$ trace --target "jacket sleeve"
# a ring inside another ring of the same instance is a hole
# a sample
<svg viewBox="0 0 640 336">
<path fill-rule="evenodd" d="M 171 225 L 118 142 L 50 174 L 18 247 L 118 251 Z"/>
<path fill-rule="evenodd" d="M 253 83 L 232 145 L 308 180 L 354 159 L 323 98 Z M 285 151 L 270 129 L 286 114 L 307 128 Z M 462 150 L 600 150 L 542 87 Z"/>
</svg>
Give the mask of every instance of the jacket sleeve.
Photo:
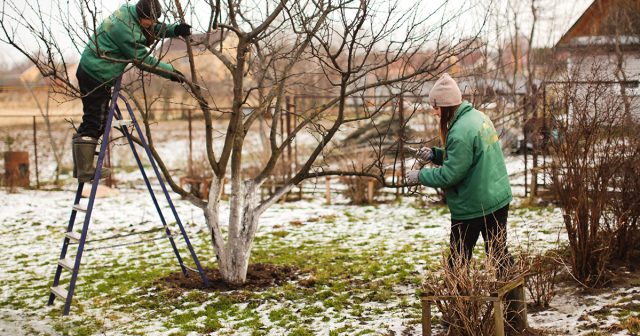
<svg viewBox="0 0 640 336">
<path fill-rule="evenodd" d="M 145 46 L 143 42 L 139 41 L 134 38 L 135 32 L 124 25 L 121 25 L 114 29 L 112 37 L 114 42 L 118 47 L 124 56 L 131 61 L 135 61 L 142 62 L 147 65 L 154 68 L 151 72 L 166 78 L 171 78 L 171 72 L 175 72 L 174 67 L 161 61 L 149 53 L 149 49 Z M 163 72 L 168 71 L 169 73 Z"/>
<path fill-rule="evenodd" d="M 441 167 L 435 168 L 424 168 L 420 170 L 419 177 L 421 184 L 431 187 L 447 189 L 457 185 L 466 175 L 472 163 L 473 152 L 471 147 L 462 140 L 453 138 L 447 144 L 447 156 Z"/>
<path fill-rule="evenodd" d="M 444 156 L 444 151 L 442 148 L 436 147 L 432 147 L 432 152 L 434 156 L 432 160 L 432 163 L 436 164 L 441 166 L 443 164 Z"/>
<path fill-rule="evenodd" d="M 156 23 L 154 26 L 154 32 L 158 38 L 171 38 L 176 37 L 175 30 L 175 26 L 176 28 L 177 24 L 168 24 L 170 25 L 160 23 Z"/>
</svg>

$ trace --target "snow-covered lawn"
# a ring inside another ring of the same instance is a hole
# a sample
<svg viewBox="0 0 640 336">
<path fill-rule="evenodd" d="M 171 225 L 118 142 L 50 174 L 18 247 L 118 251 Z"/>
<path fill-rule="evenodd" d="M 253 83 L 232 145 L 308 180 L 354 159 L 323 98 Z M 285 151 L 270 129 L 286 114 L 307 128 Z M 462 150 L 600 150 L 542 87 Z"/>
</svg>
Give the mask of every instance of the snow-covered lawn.
<svg viewBox="0 0 640 336">
<path fill-rule="evenodd" d="M 192 289 L 178 294 L 158 284 L 157 280 L 179 269 L 168 241 L 164 239 L 150 241 L 143 244 L 101 249 L 110 245 L 135 241 L 139 236 L 88 244 L 81 269 L 71 316 L 63 318 L 60 299 L 52 308 L 46 304 L 72 201 L 73 190 L 37 191 L 21 190 L 17 193 L 0 192 L 0 290 L 0 335 L 64 334 L 104 334 L 175 335 L 211 333 L 217 335 L 357 335 L 372 334 L 395 335 L 420 335 L 420 305 L 417 295 L 425 268 L 436 264 L 448 241 L 449 215 L 443 206 L 417 207 L 414 198 L 405 198 L 399 202 L 372 206 L 349 206 L 336 195 L 338 205 L 326 206 L 320 198 L 290 203 L 279 203 L 264 214 L 254 246 L 252 262 L 294 265 L 300 269 L 302 279 L 314 278 L 312 285 L 303 286 L 296 280 L 260 291 L 206 292 Z M 551 309 L 529 315 L 531 325 L 565 334 L 587 333 L 615 323 L 623 324 L 629 316 L 637 314 L 639 287 L 629 287 L 589 296 L 567 287 L 552 303 Z M 90 231 L 90 239 L 151 229 L 161 226 L 147 194 L 143 189 L 123 189 L 118 196 L 98 200 Z M 510 242 L 513 250 L 530 243 L 537 250 L 555 247 L 558 238 L 563 239 L 560 210 L 553 208 L 520 208 L 515 206 L 510 215 Z M 207 266 L 216 267 L 202 216 L 198 210 L 186 202 L 177 200 L 178 211 L 202 261 Z M 184 258 L 189 259 L 182 240 L 177 240 Z"/>
<path fill-rule="evenodd" d="M 327 207 L 322 197 L 324 186 L 320 185 L 303 201 L 276 204 L 263 215 L 253 249 L 251 262 L 293 266 L 300 270 L 299 278 L 266 289 L 217 292 L 196 290 L 176 291 L 163 285 L 159 280 L 180 270 L 168 240 L 159 232 L 143 236 L 129 236 L 116 240 L 94 242 L 106 237 L 150 230 L 161 226 L 152 203 L 141 182 L 138 171 L 129 168 L 132 159 L 125 146 L 115 146 L 113 163 L 118 167 L 119 195 L 97 201 L 89 233 L 89 242 L 85 251 L 70 317 L 62 317 L 62 302 L 58 298 L 52 308 L 46 305 L 70 212 L 75 182 L 68 178 L 61 190 L 18 190 L 16 194 L 0 189 L 0 335 L 201 335 L 419 335 L 421 311 L 418 296 L 423 274 L 438 265 L 441 254 L 448 246 L 449 216 L 445 206 L 424 205 L 413 197 L 374 206 L 351 206 L 337 194 L 333 195 L 333 205 Z M 549 310 L 529 314 L 530 325 L 554 333 L 572 335 L 637 334 L 640 327 L 640 280 L 632 280 L 620 287 L 598 292 L 584 292 L 574 283 L 564 283 Z M 525 247 L 538 252 L 555 247 L 566 240 L 559 209 L 522 207 L 520 198 L 512 203 L 509 220 L 509 240 L 513 253 Z M 178 211 L 203 265 L 215 269 L 215 258 L 202 214 L 186 201 L 175 200 Z M 187 145 L 184 122 L 167 122 L 156 126 L 173 131 L 159 132 L 155 142 L 170 169 L 184 170 Z M 522 157 L 507 157 L 507 163 L 515 195 L 522 195 L 524 179 Z M 39 152 L 41 179 L 49 179 L 56 167 L 45 143 Z M 18 139 L 19 149 L 29 149 L 29 127 L 10 130 Z M 68 130 L 61 126 L 57 137 L 66 144 L 64 164 L 69 167 Z M 193 267 L 183 240 L 177 239 L 181 255 Z M 203 135 L 196 130 L 194 137 L 201 143 Z M 148 239 L 142 244 L 128 245 L 140 239 Z M 228 203 L 222 202 L 221 211 L 228 211 Z M 170 217 L 172 232 L 178 228 Z M 71 246 L 70 256 L 75 256 L 75 245 Z M 479 243 L 476 255 L 484 254 Z M 68 272 L 63 271 L 63 279 L 68 279 Z"/>
</svg>

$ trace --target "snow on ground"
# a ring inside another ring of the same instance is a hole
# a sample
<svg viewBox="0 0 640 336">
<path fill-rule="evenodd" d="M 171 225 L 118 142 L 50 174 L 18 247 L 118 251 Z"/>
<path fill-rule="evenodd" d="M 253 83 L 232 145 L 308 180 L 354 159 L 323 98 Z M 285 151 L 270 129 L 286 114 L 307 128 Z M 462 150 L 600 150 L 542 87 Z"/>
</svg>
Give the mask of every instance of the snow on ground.
<svg viewBox="0 0 640 336">
<path fill-rule="evenodd" d="M 128 305 L 112 299 L 123 289 L 101 288 L 101 284 L 109 284 L 95 274 L 117 277 L 128 269 L 139 267 L 154 268 L 168 272 L 177 268 L 169 244 L 163 239 L 146 244 L 88 251 L 84 256 L 78 286 L 77 299 L 70 317 L 62 318 L 60 300 L 52 307 L 46 307 L 48 292 L 69 214 L 73 191 L 68 189 L 60 191 L 41 191 L 21 190 L 17 193 L 0 192 L 1 235 L 0 276 L 0 333 L 9 335 L 30 334 L 57 334 L 65 331 L 81 335 L 82 319 L 100 321 L 94 332 L 112 334 L 142 333 L 164 335 L 186 333 L 178 326 L 167 323 L 169 319 L 202 311 L 211 305 L 219 305 L 220 296 L 210 294 L 195 306 L 189 306 L 189 299 L 166 315 L 154 315 L 154 310 L 126 309 Z M 319 249 L 326 246 L 362 253 L 375 250 L 381 257 L 402 255 L 415 272 L 422 273 L 430 260 L 436 260 L 447 243 L 449 217 L 443 207 L 416 208 L 413 198 L 405 198 L 398 204 L 383 204 L 376 206 L 349 206 L 336 195 L 337 205 L 327 206 L 319 199 L 277 204 L 264 214 L 256 241 L 256 249 L 269 248 L 273 242 L 292 250 Z M 316 307 L 318 312 L 303 320 L 306 327 L 315 334 L 327 335 L 331 332 L 346 333 L 419 335 L 417 288 L 417 284 L 394 284 L 395 296 L 381 301 L 362 301 L 360 317 L 351 310 L 336 310 L 319 301 L 314 303 L 299 299 L 283 300 L 277 296 L 249 302 L 266 335 L 290 334 L 292 327 L 274 317 L 281 313 L 294 314 Z M 94 213 L 90 239 L 151 229 L 160 225 L 146 191 L 139 189 L 122 189 L 118 197 L 98 200 Z M 591 321 L 583 315 L 633 295 L 636 291 L 627 289 L 611 295 L 582 296 L 573 292 L 567 292 L 553 301 L 551 309 L 530 315 L 531 325 L 569 334 L 589 333 L 581 329 Z M 537 250 L 554 247 L 561 233 L 561 212 L 553 208 L 514 208 L 510 217 L 510 235 L 513 248 L 531 243 Z M 205 264 L 211 265 L 211 251 L 207 244 L 205 225 L 199 211 L 186 202 L 177 200 L 178 211 Z M 232 316 L 220 317 L 220 327 L 214 334 L 252 334 L 252 328 L 242 325 Z M 154 288 L 133 286 L 126 291 L 140 298 L 154 297 Z M 236 302 L 238 315 L 247 308 L 247 302 Z M 195 327 L 205 324 L 206 317 L 202 316 L 193 322 Z M 88 243 L 88 248 L 106 246 L 107 242 Z M 410 253 L 402 253 L 408 246 L 416 248 Z M 112 272 L 100 273 L 102 268 L 112 268 Z M 117 243 L 132 241 L 126 237 Z M 312 265 L 320 269 L 326 265 Z M 221 209 L 228 209 L 225 202 Z M 91 279 L 89 284 L 83 276 Z"/>
<path fill-rule="evenodd" d="M 423 205 L 412 197 L 374 206 L 351 206 L 338 194 L 333 195 L 334 205 L 327 206 L 321 197 L 323 186 L 318 187 L 315 194 L 302 201 L 276 204 L 263 215 L 253 249 L 253 262 L 292 263 L 305 271 L 301 277 L 318 277 L 317 285 L 307 288 L 295 281 L 260 292 L 211 293 L 192 290 L 175 297 L 155 284 L 155 280 L 179 269 L 169 243 L 159 231 L 143 237 L 152 239 L 141 245 L 129 245 L 142 237 L 129 236 L 113 241 L 95 241 L 112 235 L 124 235 L 160 227 L 159 219 L 137 172 L 120 169 L 117 174 L 120 183 L 119 196 L 97 200 L 89 235 L 90 242 L 84 255 L 71 316 L 61 317 L 61 299 L 52 308 L 46 305 L 73 199 L 73 181 L 69 179 L 61 190 L 18 190 L 15 194 L 0 189 L 0 331 L 0 335 L 24 335 L 93 334 L 194 335 L 206 333 L 225 335 L 376 335 L 420 335 L 420 305 L 416 295 L 422 274 L 436 264 L 448 242 L 449 214 L 443 206 Z M 585 295 L 574 287 L 562 288 L 549 309 L 528 315 L 531 325 L 553 333 L 573 335 L 594 333 L 612 325 L 611 334 L 624 335 L 633 333 L 613 327 L 638 314 L 640 299 L 638 284 L 600 294 Z M 509 236 L 512 252 L 524 247 L 537 251 L 553 248 L 566 240 L 559 208 L 520 208 L 521 199 L 516 199 L 509 213 Z M 203 217 L 198 209 L 184 201 L 176 200 L 177 210 L 203 264 L 216 267 Z M 158 149 L 171 169 L 183 169 L 184 155 L 188 147 L 183 126 L 173 132 L 159 132 Z M 507 165 L 516 195 L 522 195 L 524 161 L 519 157 L 507 157 Z M 49 176 L 54 168 L 50 151 L 42 150 L 39 154 L 44 176 Z M 124 146 L 114 148 L 114 164 L 130 162 Z M 190 260 L 182 239 L 176 239 L 183 257 Z M 161 207 L 170 218 L 167 202 L 161 200 Z M 222 202 L 221 209 L 223 216 L 228 212 L 228 203 Z M 171 229 L 178 232 L 174 220 L 169 218 Z"/>
</svg>

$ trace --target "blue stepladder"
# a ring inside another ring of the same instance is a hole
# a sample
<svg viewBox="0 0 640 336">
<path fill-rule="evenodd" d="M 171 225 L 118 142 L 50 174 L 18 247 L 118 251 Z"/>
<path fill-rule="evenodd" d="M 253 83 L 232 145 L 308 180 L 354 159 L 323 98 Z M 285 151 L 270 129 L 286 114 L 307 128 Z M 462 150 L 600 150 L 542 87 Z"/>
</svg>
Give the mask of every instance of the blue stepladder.
<svg viewBox="0 0 640 336">
<path fill-rule="evenodd" d="M 109 136 L 112 126 L 117 128 L 125 135 L 161 221 L 166 235 L 170 242 L 184 276 L 189 276 L 188 271 L 198 272 L 206 288 L 209 284 L 208 280 L 178 215 L 165 184 L 133 111 L 125 97 L 120 94 L 121 77 L 116 80 L 107 117 L 105 121 L 105 127 L 87 207 L 83 208 L 80 203 L 84 182 L 79 182 L 63 244 L 48 302 L 51 306 L 57 296 L 65 301 L 64 316 L 69 314 L 79 272 L 97 190 L 101 175 L 101 170 L 107 149 Z M 132 136 L 128 128 L 129 124 L 133 126 L 145 151 L 178 226 L 197 269 L 191 268 L 185 265 L 171 233 L 136 149 Z M 81 232 L 74 231 L 74 225 L 78 212 L 86 213 Z M 71 273 L 68 289 L 63 288 L 60 282 L 63 269 Z M 125 121 L 117 103 L 119 99 L 125 104 L 131 119 Z M 77 252 L 74 258 L 67 258 L 68 247 L 73 243 L 77 243 Z"/>
</svg>

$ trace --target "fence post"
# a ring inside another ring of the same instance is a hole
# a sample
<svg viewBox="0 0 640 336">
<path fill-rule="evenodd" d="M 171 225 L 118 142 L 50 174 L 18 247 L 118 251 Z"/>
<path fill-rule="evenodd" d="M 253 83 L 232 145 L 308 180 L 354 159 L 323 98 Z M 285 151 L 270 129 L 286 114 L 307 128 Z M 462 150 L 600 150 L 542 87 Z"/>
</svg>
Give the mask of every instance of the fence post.
<svg viewBox="0 0 640 336">
<path fill-rule="evenodd" d="M 423 336 L 431 336 L 431 305 L 429 300 L 422 300 L 422 330 Z"/>
<path fill-rule="evenodd" d="M 543 136 L 543 169 L 542 173 L 543 177 L 543 187 L 545 188 L 547 187 L 546 182 L 546 170 L 547 172 L 546 163 L 546 154 L 548 149 L 549 143 L 549 136 L 547 126 L 547 119 L 546 112 L 547 104 L 546 83 L 543 83 L 543 108 L 542 112 L 543 132 L 542 130 Z"/>
<path fill-rule="evenodd" d="M 523 134 L 524 168 L 524 197 L 526 198 L 528 194 L 528 159 L 527 150 L 528 152 L 527 145 L 527 106 L 528 102 L 525 102 L 523 112 Z"/>
<path fill-rule="evenodd" d="M 375 180 L 372 178 L 368 179 L 367 193 L 368 191 L 367 198 L 369 204 L 373 204 L 374 190 L 374 184 Z"/>
<path fill-rule="evenodd" d="M 325 195 L 326 203 L 327 205 L 331 205 L 331 199 L 330 182 L 331 178 L 330 176 L 326 176 L 325 181 Z"/>
<path fill-rule="evenodd" d="M 399 98 L 399 122 L 400 126 L 399 133 L 399 143 L 400 165 L 401 163 L 400 172 L 400 176 L 398 180 L 400 183 L 404 184 L 405 165 L 404 160 L 405 159 L 404 152 L 404 135 L 405 137 L 404 130 L 405 123 L 404 116 L 404 98 L 402 93 Z M 404 196 L 405 191 L 404 187 L 401 188 L 401 192 Z"/>
<path fill-rule="evenodd" d="M 192 109 L 189 109 L 187 114 L 188 118 L 188 126 L 189 142 L 188 163 L 188 173 L 190 177 L 194 177 L 193 174 L 193 170 L 192 149 L 192 141 L 193 143 L 192 136 Z"/>
<path fill-rule="evenodd" d="M 37 137 L 36 116 L 33 116 L 33 132 L 34 152 L 35 169 L 36 177 L 36 189 L 39 189 L 40 185 L 39 180 L 39 175 L 38 154 Z M 61 167 L 57 167 L 58 171 Z"/>
<path fill-rule="evenodd" d="M 286 99 L 286 137 L 290 137 L 292 127 L 291 122 L 291 114 L 293 106 L 291 100 L 289 96 L 287 96 Z M 292 174 L 292 146 L 290 140 L 287 144 L 287 168 L 286 172 L 287 174 L 287 178 L 291 178 Z"/>
</svg>

